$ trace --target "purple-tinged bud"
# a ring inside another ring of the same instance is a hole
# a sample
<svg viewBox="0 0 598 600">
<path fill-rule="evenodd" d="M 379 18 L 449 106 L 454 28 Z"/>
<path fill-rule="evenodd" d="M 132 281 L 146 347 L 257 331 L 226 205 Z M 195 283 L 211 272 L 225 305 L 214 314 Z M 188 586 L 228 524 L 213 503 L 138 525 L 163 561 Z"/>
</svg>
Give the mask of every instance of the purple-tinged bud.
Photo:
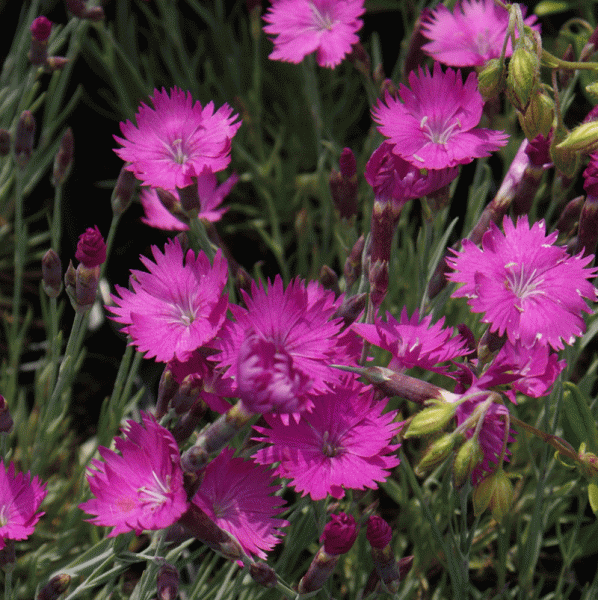
<svg viewBox="0 0 598 600">
<path fill-rule="evenodd" d="M 387 260 L 377 260 L 370 265 L 369 272 L 370 294 L 370 299 L 375 309 L 379 308 L 387 294 L 389 282 L 389 264 Z"/>
<path fill-rule="evenodd" d="M 598 43 L 598 28 L 597 26 L 589 37 L 585 45 L 580 54 L 580 63 L 588 60 L 596 50 Z"/>
<path fill-rule="evenodd" d="M 356 175 L 356 160 L 354 154 L 351 149 L 347 147 L 343 149 L 339 158 L 339 166 L 341 175 L 345 178 L 348 179 Z"/>
<path fill-rule="evenodd" d="M 104 263 L 106 259 L 106 245 L 97 225 L 92 228 L 87 228 L 85 232 L 79 237 L 75 256 L 86 268 L 92 268 L 100 265 Z"/>
<path fill-rule="evenodd" d="M 65 57 L 59 56 L 49 56 L 46 61 L 44 66 L 46 71 L 50 71 L 51 72 L 61 70 L 69 63 L 69 59 Z"/>
<path fill-rule="evenodd" d="M 124 213 L 131 203 L 131 200 L 136 187 L 136 178 L 133 172 L 127 169 L 128 163 L 121 168 L 111 199 L 111 204 L 114 215 L 120 215 Z"/>
<path fill-rule="evenodd" d="M 479 360 L 483 363 L 488 363 L 493 359 L 504 345 L 506 341 L 506 336 L 501 336 L 496 332 L 492 332 L 488 328 L 482 336 L 478 344 L 477 353 Z"/>
<path fill-rule="evenodd" d="M 398 562 L 398 567 L 399 575 L 400 579 L 404 579 L 412 568 L 414 556 L 412 555 L 401 558 Z"/>
<path fill-rule="evenodd" d="M 525 152 L 529 159 L 530 165 L 537 167 L 541 167 L 551 162 L 550 151 L 549 153 L 550 143 L 550 136 L 538 135 L 525 146 Z"/>
<path fill-rule="evenodd" d="M 4 397 L 0 394 L 0 433 L 9 433 L 13 430 L 14 423 L 11 416 L 8 405 Z"/>
<path fill-rule="evenodd" d="M 399 97 L 399 90 L 395 83 L 389 78 L 384 78 L 380 85 L 380 96 L 384 97 L 386 93 L 395 99 Z"/>
<path fill-rule="evenodd" d="M 55 298 L 60 294 L 62 287 L 62 276 L 61 261 L 58 255 L 53 249 L 49 249 L 42 258 L 42 282 L 45 293 L 51 298 Z"/>
<path fill-rule="evenodd" d="M 71 259 L 68 266 L 64 276 L 64 282 L 66 291 L 70 298 L 73 303 L 74 299 L 76 287 L 76 270 L 73 265 Z"/>
<path fill-rule="evenodd" d="M 37 600 L 57 600 L 61 594 L 63 594 L 69 587 L 71 580 L 71 576 L 67 574 L 61 574 L 52 578 L 40 591 L 37 596 Z"/>
<path fill-rule="evenodd" d="M 322 543 L 327 554 L 334 555 L 338 555 L 346 553 L 351 549 L 357 537 L 358 531 L 357 525 L 353 516 L 342 512 L 340 514 L 331 514 L 331 519 L 326 525 L 319 541 Z"/>
<path fill-rule="evenodd" d="M 588 196 L 598 197 L 598 154 L 594 154 L 590 155 L 590 161 L 583 173 L 584 182 L 583 186 Z"/>
<path fill-rule="evenodd" d="M 184 212 L 180 200 L 171 192 L 160 188 L 156 188 L 156 192 L 161 203 L 171 214 L 186 224 L 189 224 L 189 216 Z"/>
<path fill-rule="evenodd" d="M 318 551 L 311 563 L 306 574 L 301 579 L 298 586 L 298 594 L 308 594 L 319 590 L 325 583 L 331 575 L 337 565 L 340 555 L 331 555 L 327 553 L 322 546 Z"/>
<path fill-rule="evenodd" d="M 329 186 L 334 205 L 338 211 L 341 218 L 348 219 L 357 214 L 358 210 L 357 196 L 358 194 L 358 181 L 355 172 L 350 176 L 343 175 L 343 168 L 348 172 L 351 172 L 350 160 L 345 160 L 350 165 L 343 167 L 342 163 L 340 165 L 341 171 L 339 172 L 333 169 L 329 178 Z M 351 151 L 346 148 L 350 153 L 354 163 L 354 158 Z M 341 154 L 341 161 L 343 160 L 343 156 Z"/>
<path fill-rule="evenodd" d="M 0 128 L 0 157 L 7 156 L 10 152 L 10 133 L 7 129 Z"/>
<path fill-rule="evenodd" d="M 595 254 L 598 243 L 598 196 L 592 196 L 588 195 L 584 204 L 580 215 L 575 253 L 576 254 L 583 251 L 584 256 Z"/>
<path fill-rule="evenodd" d="M 592 479 L 598 475 L 598 457 L 594 453 L 586 452 L 586 445 L 584 441 L 580 446 L 578 454 L 578 461 L 577 465 L 582 475 L 588 479 Z"/>
<path fill-rule="evenodd" d="M 330 290 L 334 292 L 336 297 L 339 297 L 341 292 L 339 286 L 338 277 L 334 270 L 327 265 L 323 265 L 320 271 L 319 281 L 325 289 Z"/>
<path fill-rule="evenodd" d="M 30 27 L 30 30 L 33 38 L 40 42 L 47 41 L 50 35 L 52 27 L 52 22 L 48 20 L 45 16 L 40 16 L 34 19 Z"/>
<path fill-rule="evenodd" d="M 359 41 L 353 45 L 350 53 L 347 57 L 347 60 L 351 62 L 360 73 L 369 78 L 370 76 L 371 64 L 371 60 L 368 54 L 365 50 L 362 44 Z"/>
<path fill-rule="evenodd" d="M 275 571 L 266 563 L 262 561 L 250 563 L 249 572 L 253 580 L 260 585 L 267 588 L 272 588 L 276 586 L 278 581 Z"/>
<path fill-rule="evenodd" d="M 422 25 L 432 17 L 432 10 L 428 8 L 423 8 L 416 21 L 411 35 L 409 41 L 403 67 L 403 74 L 406 79 L 410 71 L 416 71 L 424 62 L 428 58 L 422 49 L 422 46 L 430 41 L 421 33 Z"/>
<path fill-rule="evenodd" d="M 52 184 L 55 186 L 62 185 L 68 176 L 71 168 L 74 154 L 74 136 L 71 128 L 69 127 L 65 132 L 61 140 L 60 145 L 55 157 L 54 163 Z"/>
<path fill-rule="evenodd" d="M 374 263 L 379 260 L 386 261 L 390 260 L 392 242 L 395 226 L 395 215 L 393 209 L 393 203 L 390 195 L 387 197 L 376 197 L 374 201 L 371 222 L 371 234 L 370 238 L 371 242 L 371 262 Z"/>
<path fill-rule="evenodd" d="M 362 265 L 362 258 L 365 245 L 365 238 L 363 233 L 356 242 L 345 262 L 344 269 L 344 273 L 346 285 L 348 291 L 361 275 Z"/>
<path fill-rule="evenodd" d="M 31 112 L 26 109 L 21 115 L 18 121 L 15 136 L 15 159 L 19 168 L 24 168 L 29 161 L 32 153 L 36 126 L 35 118 Z"/>
<path fill-rule="evenodd" d="M 104 18 L 104 12 L 102 7 L 97 6 L 88 8 L 83 0 L 66 0 L 66 6 L 68 11 L 76 17 L 97 22 Z"/>
<path fill-rule="evenodd" d="M 15 542 L 11 539 L 5 539 L 5 545 L 0 551 L 0 568 L 3 568 L 8 565 L 13 565 L 16 561 Z"/>
<path fill-rule="evenodd" d="M 345 296 L 343 303 L 335 312 L 332 318 L 342 318 L 344 322 L 344 327 L 347 327 L 357 320 L 364 310 L 367 302 L 367 293 L 361 293 L 350 297 Z"/>
<path fill-rule="evenodd" d="M 179 583 L 179 572 L 174 566 L 168 563 L 164 563 L 160 568 L 158 572 L 156 581 L 157 585 L 157 596 L 158 600 L 175 600 L 178 595 Z"/>
<path fill-rule="evenodd" d="M 466 342 L 467 346 L 471 353 L 475 353 L 477 346 L 476 338 L 471 330 L 467 325 L 463 324 L 459 324 L 457 327 L 458 332 L 461 336 Z"/>
<path fill-rule="evenodd" d="M 474 490 L 472 498 L 475 516 L 479 515 L 489 508 L 495 520 L 500 522 L 504 516 L 510 512 L 513 503 L 514 495 L 513 487 L 509 478 L 501 467 L 480 481 Z"/>
<path fill-rule="evenodd" d="M 189 216 L 196 216 L 200 209 L 201 208 L 197 181 L 197 177 L 191 177 L 192 183 L 182 188 L 177 188 L 182 208 L 183 211 L 189 214 Z"/>
<path fill-rule="evenodd" d="M 178 389 L 179 385 L 174 376 L 171 369 L 170 364 L 167 364 L 161 376 L 159 383 L 156 406 L 156 418 L 160 419 L 168 412 L 170 403 Z"/>
<path fill-rule="evenodd" d="M 564 208 L 558 221 L 557 220 L 556 229 L 562 234 L 567 234 L 573 231 L 577 224 L 580 216 L 585 199 L 586 198 L 582 195 L 568 202 Z"/>
<path fill-rule="evenodd" d="M 180 419 L 172 430 L 173 436 L 178 444 L 180 444 L 189 438 L 197 427 L 205 414 L 206 414 L 208 407 L 201 397 L 197 397 L 195 401 L 184 415 Z"/>
<path fill-rule="evenodd" d="M 366 538 L 372 547 L 381 549 L 390 544 L 392 537 L 392 530 L 388 523 L 378 515 L 371 515 L 368 520 L 367 525 Z"/>
</svg>

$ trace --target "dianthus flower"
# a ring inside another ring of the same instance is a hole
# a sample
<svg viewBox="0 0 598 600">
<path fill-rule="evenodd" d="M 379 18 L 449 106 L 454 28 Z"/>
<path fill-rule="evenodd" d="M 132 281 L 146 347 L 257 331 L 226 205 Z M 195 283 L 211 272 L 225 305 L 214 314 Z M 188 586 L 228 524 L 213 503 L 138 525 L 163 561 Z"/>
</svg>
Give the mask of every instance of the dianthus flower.
<svg viewBox="0 0 598 600">
<path fill-rule="evenodd" d="M 216 255 L 212 266 L 203 251 L 197 255 L 190 249 L 184 256 L 179 240 L 167 242 L 163 255 L 155 245 L 151 248 L 155 262 L 145 257 L 139 257 L 150 273 L 132 270 L 131 283 L 132 291 L 117 285 L 116 289 L 120 296 L 111 295 L 117 306 L 107 306 L 116 316 L 111 317 L 117 322 L 127 324 L 122 330 L 130 335 L 134 345 L 148 357 L 155 357 L 157 361 L 167 362 L 176 357 L 183 362 L 194 350 L 214 338 L 224 320 L 228 302 L 223 292 L 227 279 L 227 264 L 220 250 Z"/>
<path fill-rule="evenodd" d="M 421 33 L 431 41 L 423 45 L 422 49 L 437 61 L 450 66 L 462 67 L 483 65 L 490 59 L 499 57 L 508 32 L 509 12 L 496 4 L 493 0 L 460 0 L 451 13 L 445 6 L 440 5 L 425 17 L 422 23 Z M 525 24 L 539 31 L 539 26 L 535 24 L 537 18 L 533 15 L 524 20 Z M 512 56 L 512 43 L 509 35 L 506 52 L 507 57 Z M 521 5 L 523 15 L 525 16 L 526 7 Z M 518 32 L 516 27 L 514 36 L 518 37 Z"/>
<path fill-rule="evenodd" d="M 224 199 L 238 180 L 238 176 L 233 174 L 226 181 L 219 185 L 215 175 L 209 168 L 205 167 L 197 178 L 197 182 L 200 205 L 198 218 L 211 222 L 219 221 L 228 209 L 220 207 Z M 164 230 L 175 231 L 181 231 L 188 230 L 189 226 L 170 213 L 160 200 L 155 189 L 143 187 L 140 196 L 140 200 L 145 212 L 145 216 L 141 218 L 142 222 L 152 227 Z M 178 200 L 178 192 L 172 191 L 174 195 Z"/>
<path fill-rule="evenodd" d="M 504 234 L 493 222 L 483 237 L 481 249 L 468 240 L 463 240 L 462 252 L 452 251 L 456 255 L 446 260 L 454 272 L 447 274 L 448 280 L 464 284 L 453 293 L 452 297 L 466 297 L 473 312 L 485 313 L 481 321 L 490 324 L 490 330 L 501 335 L 506 334 L 513 345 L 519 341 L 526 347 L 530 347 L 536 342 L 549 345 L 556 350 L 563 349 L 563 343 L 572 344 L 577 336 L 581 336 L 586 327 L 581 312 L 591 312 L 584 299 L 596 301 L 598 297 L 596 288 L 588 281 L 598 273 L 598 268 L 585 268 L 593 259 L 593 254 L 585 257 L 581 254 L 570 256 L 564 247 L 554 245 L 559 232 L 546 235 L 544 220 L 537 222 L 530 227 L 527 216 L 520 217 L 515 225 L 506 215 L 503 221 Z"/>
<path fill-rule="evenodd" d="M 137 127 L 129 121 L 119 124 L 124 138 L 113 136 L 123 147 L 115 150 L 119 157 L 131 164 L 127 166 L 145 185 L 172 190 L 190 185 L 193 177 L 198 176 L 206 166 L 215 172 L 222 170 L 230 163 L 231 140 L 241 123 L 235 121 L 238 115 L 233 114 L 231 107 L 225 104 L 215 113 L 213 101 L 202 107 L 198 101 L 194 103 L 190 93 L 175 87 L 168 92 L 155 90 L 151 99 L 154 109 L 142 103 L 136 115 Z"/>
<path fill-rule="evenodd" d="M 265 33 L 274 35 L 274 49 L 269 58 L 294 63 L 300 63 L 306 55 L 315 52 L 319 66 L 333 68 L 338 65 L 359 39 L 356 33 L 362 26 L 362 20 L 358 18 L 365 12 L 364 0 L 275 0 L 263 19 L 269 24 L 264 27 Z"/>
<path fill-rule="evenodd" d="M 277 276 L 273 284 L 268 282 L 266 289 L 252 285 L 252 296 L 242 292 L 247 309 L 234 305 L 229 306 L 236 322 L 228 321 L 215 344 L 221 352 L 213 358 L 228 368 L 227 375 L 235 379 L 237 393 L 249 411 L 257 413 L 298 413 L 312 406 L 312 395 L 327 390 L 329 385 L 339 381 L 342 373 L 329 365 L 350 359 L 343 355 L 338 334 L 341 328 L 341 320 L 332 318 L 336 308 L 334 294 L 317 285 L 306 286 L 300 279 L 294 279 L 284 291 L 281 277 Z"/>
<path fill-rule="evenodd" d="M 257 465 L 254 460 L 245 460 L 239 457 L 233 459 L 234 449 L 226 448 L 205 468 L 201 485 L 191 501 L 222 529 L 234 536 L 248 555 L 253 555 L 265 559 L 267 552 L 280 542 L 281 528 L 289 524 L 286 520 L 275 518 L 285 501 L 280 497 L 271 495 L 280 488 L 272 485 L 272 478 L 268 468 Z"/>
<path fill-rule="evenodd" d="M 37 512 L 47 493 L 46 489 L 37 476 L 31 477 L 30 473 L 25 474 L 21 473 L 15 474 L 15 466 L 12 462 L 7 469 L 0 459 L 0 550 L 4 548 L 7 540 L 23 540 L 33 533 L 35 526 L 45 512 Z"/>
<path fill-rule="evenodd" d="M 477 88 L 477 75 L 471 72 L 464 85 L 460 72 L 449 69 L 444 74 L 437 61 L 431 75 L 427 69 L 419 69 L 419 78 L 414 71 L 409 74 L 410 89 L 401 83 L 399 93 L 401 100 L 386 93 L 384 103 L 381 99 L 372 110 L 373 119 L 379 124 L 378 130 L 393 144 L 392 151 L 416 167 L 431 169 L 440 169 L 470 162 L 476 158 L 486 156 L 507 143 L 508 135 L 503 132 L 482 128 L 474 129 L 478 124 L 482 115 L 483 99 Z"/>
<path fill-rule="evenodd" d="M 409 200 L 422 197 L 436 191 L 451 182 L 458 174 L 458 166 L 441 169 L 421 169 L 408 162 L 393 152 L 393 144 L 384 141 L 374 152 L 368 161 L 365 171 L 365 178 L 372 187 L 376 195 L 388 195 L 393 200 L 394 210 L 401 207 Z"/>
<path fill-rule="evenodd" d="M 313 500 L 320 500 L 329 495 L 341 499 L 344 495 L 344 488 L 351 489 L 377 488 L 376 482 L 385 481 L 391 469 L 400 463 L 395 453 L 399 446 L 390 443 L 402 425 L 393 421 L 397 412 L 382 413 L 386 403 L 373 401 L 372 389 L 349 379 L 331 391 L 323 394 L 316 399 L 312 412 L 302 414 L 300 422 L 285 424 L 279 416 L 266 415 L 265 419 L 269 427 L 254 427 L 262 436 L 255 439 L 270 445 L 256 453 L 255 457 L 258 462 L 264 464 L 280 463 L 274 470 L 277 475 L 291 480 L 290 485 L 304 496 L 309 494 Z"/>
<path fill-rule="evenodd" d="M 94 498 L 78 506 L 87 513 L 96 515 L 90 522 L 99 526 L 113 526 L 108 538 L 134 529 L 138 536 L 144 530 L 157 530 L 173 525 L 188 507 L 184 488 L 179 449 L 171 433 L 156 422 L 151 415 L 142 413 L 143 425 L 129 420 L 122 436 L 115 438 L 115 446 L 120 454 L 100 445 L 99 452 L 104 461 L 92 459 L 92 467 L 88 470 L 87 477 Z"/>
<path fill-rule="evenodd" d="M 445 372 L 447 367 L 437 365 L 469 353 L 465 340 L 459 335 L 452 338 L 454 331 L 450 328 L 444 328 L 444 317 L 432 325 L 432 316 L 427 316 L 420 320 L 417 309 L 410 318 L 404 306 L 399 322 L 387 311 L 386 321 L 376 318 L 374 324 L 356 323 L 352 325 L 353 330 L 372 344 L 390 352 L 392 356 L 389 368 L 398 371 L 403 371 L 417 366 L 423 369 L 441 372 Z"/>
</svg>

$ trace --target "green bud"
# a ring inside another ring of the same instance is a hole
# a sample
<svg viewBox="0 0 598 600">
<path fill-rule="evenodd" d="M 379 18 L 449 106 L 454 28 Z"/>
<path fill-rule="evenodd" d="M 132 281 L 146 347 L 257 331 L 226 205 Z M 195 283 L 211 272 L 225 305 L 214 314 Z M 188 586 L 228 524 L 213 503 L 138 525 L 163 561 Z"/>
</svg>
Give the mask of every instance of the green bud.
<svg viewBox="0 0 598 600">
<path fill-rule="evenodd" d="M 428 472 L 441 464 L 447 458 L 454 448 L 457 437 L 452 433 L 450 434 L 444 434 L 429 445 L 414 471 L 418 477 L 422 477 Z"/>
<path fill-rule="evenodd" d="M 460 488 L 464 485 L 476 466 L 483 460 L 483 452 L 476 437 L 472 437 L 463 444 L 456 454 L 453 464 L 453 481 L 456 488 Z"/>
<path fill-rule="evenodd" d="M 505 87 L 505 65 L 497 58 L 493 58 L 488 61 L 483 69 L 478 76 L 478 89 L 485 101 L 495 97 L 503 91 Z"/>
<path fill-rule="evenodd" d="M 586 452 L 586 445 L 584 441 L 580 446 L 578 454 L 578 466 L 581 473 L 590 480 L 598 475 L 598 456 L 591 452 Z"/>
<path fill-rule="evenodd" d="M 507 79 L 507 91 L 509 98 L 515 107 L 522 112 L 525 112 L 537 83 L 539 79 L 539 73 L 540 63 L 536 52 L 520 45 L 513 53 L 509 63 Z"/>
<path fill-rule="evenodd" d="M 444 428 L 453 417 L 456 411 L 457 405 L 450 403 L 440 403 L 424 409 L 414 416 L 404 437 L 412 437 L 430 434 L 437 432 Z"/>
<path fill-rule="evenodd" d="M 524 113 L 518 112 L 518 116 L 520 124 L 528 140 L 531 141 L 541 133 L 547 139 L 553 124 L 555 112 L 553 100 L 543 93 L 538 94 L 533 94 L 527 109 Z"/>
<path fill-rule="evenodd" d="M 593 100 L 598 102 L 598 82 L 597 82 L 590 85 L 586 86 L 585 91 L 590 95 Z"/>
<path fill-rule="evenodd" d="M 579 162 L 579 153 L 562 146 L 560 144 L 565 138 L 567 134 L 566 130 L 555 130 L 550 146 L 549 151 L 550 155 L 555 167 L 564 175 L 570 178 L 575 175 Z"/>
<path fill-rule="evenodd" d="M 598 148 L 598 121 L 591 121 L 578 126 L 573 130 L 557 145 L 557 149 L 584 154 L 590 154 Z"/>
<path fill-rule="evenodd" d="M 489 508 L 493 517 L 500 522 L 505 515 L 510 511 L 513 503 L 514 490 L 509 478 L 501 467 L 483 479 L 474 490 L 472 499 L 475 513 L 477 516 Z"/>
</svg>

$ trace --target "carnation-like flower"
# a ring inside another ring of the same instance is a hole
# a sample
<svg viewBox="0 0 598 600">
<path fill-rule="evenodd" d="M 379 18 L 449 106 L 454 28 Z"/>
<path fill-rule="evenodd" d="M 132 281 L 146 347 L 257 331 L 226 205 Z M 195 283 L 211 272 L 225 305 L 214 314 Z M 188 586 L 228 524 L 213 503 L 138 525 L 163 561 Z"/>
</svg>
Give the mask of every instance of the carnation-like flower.
<svg viewBox="0 0 598 600">
<path fill-rule="evenodd" d="M 441 4 L 424 18 L 420 32 L 431 41 L 423 45 L 422 49 L 436 60 L 447 65 L 461 67 L 483 65 L 490 59 L 499 57 L 508 32 L 509 12 L 491 0 L 460 0 L 452 12 Z M 537 19 L 533 14 L 524 20 L 525 24 L 539 31 L 539 26 L 534 25 Z M 512 55 L 512 44 L 509 36 L 506 52 L 507 57 Z M 526 7 L 521 4 L 522 12 L 525 16 Z M 516 27 L 514 36 L 518 37 L 518 32 Z"/>
<path fill-rule="evenodd" d="M 199 176 L 206 165 L 214 172 L 222 170 L 230 163 L 231 141 L 241 123 L 227 103 L 215 112 L 213 101 L 202 108 L 200 102 L 194 102 L 190 93 L 175 87 L 168 93 L 165 89 L 155 90 L 151 99 L 154 109 L 142 103 L 136 115 L 137 127 L 129 121 L 119 124 L 124 138 L 113 136 L 123 147 L 114 151 L 128 164 L 127 169 L 131 171 L 146 185 L 163 188 L 170 191 L 190 185 L 193 177 Z"/>
<path fill-rule="evenodd" d="M 285 501 L 280 497 L 271 495 L 280 488 L 272 485 L 272 479 L 269 469 L 256 464 L 254 460 L 245 460 L 239 457 L 233 458 L 234 450 L 227 447 L 205 468 L 201 485 L 192 500 L 213 521 L 222 529 L 234 536 L 248 555 L 253 555 L 265 559 L 267 552 L 280 542 L 281 528 L 289 525 L 286 520 L 275 518 Z"/>
<path fill-rule="evenodd" d="M 506 215 L 503 221 L 504 234 L 493 222 L 483 237 L 481 249 L 468 240 L 463 240 L 461 252 L 453 251 L 455 256 L 447 259 L 447 263 L 455 271 L 447 275 L 448 279 L 463 284 L 452 295 L 456 297 L 466 297 L 473 312 L 484 313 L 482 321 L 490 324 L 490 330 L 501 335 L 506 334 L 512 345 L 519 341 L 526 347 L 530 347 L 536 342 L 549 345 L 556 350 L 563 349 L 563 343 L 572 344 L 577 336 L 581 336 L 585 329 L 582 312 L 591 312 L 585 300 L 597 301 L 597 289 L 587 280 L 596 276 L 598 268 L 587 268 L 593 259 L 593 254 L 585 257 L 581 254 L 570 256 L 564 247 L 554 245 L 559 232 L 546 234 L 544 220 L 538 221 L 530 227 L 527 216 L 520 217 L 515 225 Z"/>
<path fill-rule="evenodd" d="M 238 176 L 234 174 L 219 186 L 215 174 L 206 166 L 197 178 L 197 182 L 200 205 L 198 218 L 211 222 L 219 221 L 228 209 L 220 207 L 224 199 L 238 180 Z M 145 215 L 141 220 L 147 225 L 164 230 L 175 231 L 181 231 L 188 230 L 188 225 L 184 223 L 171 214 L 161 202 L 155 189 L 143 187 L 140 196 L 141 203 L 144 209 Z M 171 192 L 178 198 L 178 191 Z"/>
<path fill-rule="evenodd" d="M 155 357 L 157 361 L 167 362 L 176 357 L 182 361 L 186 360 L 194 350 L 212 340 L 223 323 L 228 303 L 227 296 L 222 294 L 227 280 L 227 263 L 219 250 L 212 265 L 203 251 L 196 256 L 192 249 L 184 255 L 179 240 L 167 242 L 163 255 L 155 245 L 151 248 L 155 262 L 145 257 L 139 257 L 150 273 L 132 270 L 131 285 L 132 291 L 116 285 L 119 296 L 111 295 L 117 306 L 107 306 L 116 316 L 111 317 L 117 322 L 127 324 L 122 330 L 130 335 L 134 345 L 148 357 Z"/>
<path fill-rule="evenodd" d="M 35 526 L 45 512 L 38 512 L 40 506 L 47 493 L 46 489 L 37 476 L 31 477 L 30 473 L 25 474 L 21 473 L 15 474 L 15 466 L 12 462 L 7 469 L 0 459 L 0 550 L 4 548 L 7 540 L 23 540 L 33 533 Z"/>
<path fill-rule="evenodd" d="M 364 0 L 275 0 L 263 19 L 269 24 L 264 27 L 265 32 L 274 36 L 274 51 L 269 55 L 271 59 L 295 63 L 301 62 L 306 55 L 316 52 L 317 61 L 320 66 L 333 68 L 339 64 L 347 53 L 351 51 L 351 46 L 359 41 L 357 34 L 362 25 L 362 20 L 358 18 L 365 12 Z"/>
<path fill-rule="evenodd" d="M 471 72 L 464 85 L 460 72 L 449 69 L 443 74 L 440 64 L 436 62 L 432 74 L 426 69 L 419 69 L 419 77 L 414 71 L 409 74 L 410 89 L 401 83 L 399 92 L 401 100 L 386 93 L 384 103 L 381 99 L 372 110 L 373 119 L 379 124 L 378 130 L 394 145 L 392 151 L 418 168 L 440 169 L 470 162 L 476 158 L 486 156 L 507 143 L 508 135 L 503 132 L 481 128 L 475 129 L 482 115 L 483 99 L 477 88 L 477 75 Z"/>
<path fill-rule="evenodd" d="M 333 293 L 318 285 L 306 286 L 302 280 L 294 279 L 284 291 L 281 277 L 277 276 L 265 289 L 252 284 L 252 296 L 242 291 L 247 309 L 234 305 L 229 306 L 236 322 L 227 322 L 215 344 L 222 351 L 213 358 L 228 368 L 227 375 L 235 379 L 238 394 L 249 411 L 257 413 L 272 412 L 286 414 L 301 412 L 312 405 L 312 395 L 327 390 L 329 385 L 340 381 L 341 372 L 329 366 L 350 359 L 340 354 L 342 343 L 338 336 L 341 326 L 341 320 L 332 318 L 337 306 Z"/>
<path fill-rule="evenodd" d="M 352 325 L 353 330 L 372 344 L 390 352 L 393 356 L 388 367 L 400 372 L 416 366 L 428 370 L 446 372 L 446 366 L 436 367 L 440 364 L 469 353 L 466 342 L 460 335 L 453 337 L 453 329 L 444 327 L 444 317 L 434 324 L 430 315 L 420 320 L 417 309 L 410 318 L 404 306 L 399 322 L 387 311 L 386 321 L 376 318 L 374 324 L 356 323 Z"/>
<path fill-rule="evenodd" d="M 374 402 L 371 388 L 347 380 L 343 384 L 317 398 L 312 412 L 302 414 L 300 422 L 285 424 L 279 416 L 271 415 L 264 416 L 269 427 L 254 427 L 263 436 L 255 439 L 271 445 L 256 452 L 255 459 L 262 464 L 280 463 L 275 469 L 277 475 L 291 480 L 291 485 L 304 496 L 309 494 L 313 500 L 320 500 L 329 495 L 341 499 L 344 495 L 344 488 L 351 489 L 377 488 L 377 482 L 386 480 L 390 470 L 400 462 L 395 453 L 398 447 L 390 442 L 403 424 L 393 422 L 396 412 L 383 413 L 385 402 Z"/>
<path fill-rule="evenodd" d="M 347 553 L 356 541 L 359 529 L 353 516 L 342 512 L 338 514 L 332 514 L 330 520 L 326 525 L 320 538 L 320 541 L 323 545 L 326 553 L 330 555 L 338 555 Z"/>
<path fill-rule="evenodd" d="M 151 415 L 142 413 L 142 425 L 133 421 L 128 421 L 122 437 L 115 438 L 115 446 L 120 454 L 102 446 L 98 449 L 103 461 L 92 459 L 92 465 L 86 474 L 94 498 L 79 505 L 87 514 L 98 515 L 88 521 L 96 525 L 113 527 L 109 538 L 133 529 L 138 536 L 144 530 L 157 530 L 173 525 L 188 507 L 184 488 L 179 449 L 171 433 L 156 422 Z"/>
</svg>

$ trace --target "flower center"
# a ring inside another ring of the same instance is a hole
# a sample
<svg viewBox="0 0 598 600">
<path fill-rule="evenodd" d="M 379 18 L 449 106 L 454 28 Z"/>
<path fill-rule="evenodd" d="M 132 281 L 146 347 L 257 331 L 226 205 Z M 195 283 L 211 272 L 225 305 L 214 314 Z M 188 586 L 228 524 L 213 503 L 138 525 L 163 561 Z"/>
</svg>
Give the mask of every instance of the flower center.
<svg viewBox="0 0 598 600">
<path fill-rule="evenodd" d="M 154 510 L 168 501 L 168 496 L 170 492 L 170 476 L 167 476 L 165 482 L 159 479 L 155 472 L 151 471 L 155 482 L 155 487 L 142 486 L 137 489 L 140 501 L 145 504 L 149 505 L 149 510 L 154 511 Z"/>
<path fill-rule="evenodd" d="M 506 289 L 512 291 L 518 299 L 523 299 L 528 298 L 533 295 L 543 294 L 543 291 L 535 289 L 542 280 L 536 277 L 537 270 L 533 269 L 531 273 L 526 273 L 524 266 L 514 262 L 505 264 L 506 277 L 505 282 Z M 516 309 L 522 312 L 523 308 L 518 304 L 516 304 Z"/>
<path fill-rule="evenodd" d="M 177 164 L 183 164 L 188 160 L 188 156 L 183 145 L 183 139 L 177 139 L 172 141 L 170 145 L 170 152 L 173 159 Z"/>
<path fill-rule="evenodd" d="M 420 127 L 422 131 L 432 143 L 445 145 L 452 136 L 455 130 L 461 128 L 461 124 L 459 118 L 454 118 L 452 123 L 448 124 L 448 120 L 446 120 L 441 123 L 436 123 L 434 119 L 430 120 L 426 114 L 422 119 L 420 123 Z"/>
<path fill-rule="evenodd" d="M 330 440 L 330 436 L 329 431 L 325 431 L 322 437 L 322 452 L 325 456 L 330 457 L 334 457 L 338 455 L 342 451 L 342 447 Z"/>
<path fill-rule="evenodd" d="M 313 2 L 309 2 L 313 17 L 313 22 L 317 30 L 331 30 L 333 26 L 333 20 L 331 16 L 326 12 L 322 13 L 315 5 Z"/>
</svg>

